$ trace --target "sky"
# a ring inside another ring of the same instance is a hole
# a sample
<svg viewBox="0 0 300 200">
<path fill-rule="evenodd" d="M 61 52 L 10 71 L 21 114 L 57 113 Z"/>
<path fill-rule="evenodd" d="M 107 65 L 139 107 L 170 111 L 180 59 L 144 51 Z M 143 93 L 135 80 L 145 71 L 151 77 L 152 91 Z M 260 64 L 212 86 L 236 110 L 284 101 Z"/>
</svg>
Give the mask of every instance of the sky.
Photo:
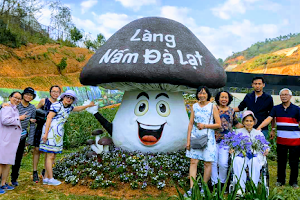
<svg viewBox="0 0 300 200">
<path fill-rule="evenodd" d="M 282 35 L 286 35 L 290 33 L 300 33 L 300 0 L 183 0 L 82 0 L 60 0 L 63 4 L 71 9 L 73 22 L 77 28 L 81 29 L 95 38 L 97 34 L 102 33 L 107 39 L 125 25 L 132 21 L 140 18 L 153 16 L 169 18 L 179 22 L 188 27 L 211 52 L 217 58 L 222 58 L 223 60 L 234 52 L 242 51 L 259 41 L 263 41 L 267 38 L 273 38 Z M 38 20 L 41 24 L 50 25 L 50 20 L 51 12 L 47 7 L 43 7 L 42 14 Z"/>
</svg>

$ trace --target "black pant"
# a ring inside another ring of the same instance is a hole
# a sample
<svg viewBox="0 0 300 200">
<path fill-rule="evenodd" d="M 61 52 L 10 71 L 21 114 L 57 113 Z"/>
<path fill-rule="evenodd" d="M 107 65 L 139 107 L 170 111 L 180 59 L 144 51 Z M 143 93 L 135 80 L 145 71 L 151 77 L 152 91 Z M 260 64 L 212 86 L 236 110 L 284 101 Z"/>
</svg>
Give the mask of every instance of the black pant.
<svg viewBox="0 0 300 200">
<path fill-rule="evenodd" d="M 291 170 L 290 175 L 289 185 L 297 184 L 298 173 L 298 169 L 299 157 L 300 146 L 290 146 L 277 144 L 277 182 L 279 182 L 283 184 L 285 184 L 286 175 L 287 155 L 288 151 L 289 153 L 289 165 Z"/>
<path fill-rule="evenodd" d="M 23 155 L 25 147 L 26 137 L 23 139 L 21 139 L 17 150 L 15 161 L 15 165 L 12 166 L 11 179 L 12 182 L 17 181 L 17 180 L 19 176 L 19 172 L 20 168 Z"/>
</svg>

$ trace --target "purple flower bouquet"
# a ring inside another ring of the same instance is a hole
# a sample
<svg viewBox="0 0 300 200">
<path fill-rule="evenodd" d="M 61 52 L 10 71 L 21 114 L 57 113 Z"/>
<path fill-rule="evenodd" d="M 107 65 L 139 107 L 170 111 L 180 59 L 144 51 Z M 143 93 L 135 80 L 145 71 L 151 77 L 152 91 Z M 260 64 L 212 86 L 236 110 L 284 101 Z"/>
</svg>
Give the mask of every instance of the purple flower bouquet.
<svg viewBox="0 0 300 200">
<path fill-rule="evenodd" d="M 264 136 L 258 135 L 254 137 L 256 138 L 254 139 L 256 140 L 252 141 L 252 149 L 255 150 L 255 151 L 263 154 L 269 147 L 269 143 L 265 138 Z"/>
<path fill-rule="evenodd" d="M 223 139 L 220 144 L 220 147 L 225 149 L 229 147 L 229 148 L 234 150 L 234 153 L 238 153 L 236 152 L 242 153 L 245 157 L 247 153 L 251 153 L 251 150 L 252 142 L 251 142 L 249 137 L 247 136 L 245 136 L 241 133 L 230 132 L 226 134 L 225 134 Z"/>
</svg>

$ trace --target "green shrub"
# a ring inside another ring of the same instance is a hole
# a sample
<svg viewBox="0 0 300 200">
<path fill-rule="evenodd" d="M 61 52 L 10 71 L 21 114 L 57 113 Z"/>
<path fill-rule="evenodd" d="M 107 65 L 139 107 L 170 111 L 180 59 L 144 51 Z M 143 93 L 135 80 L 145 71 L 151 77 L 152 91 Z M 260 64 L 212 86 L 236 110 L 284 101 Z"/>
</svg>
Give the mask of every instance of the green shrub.
<svg viewBox="0 0 300 200">
<path fill-rule="evenodd" d="M 67 62 L 67 57 L 63 57 L 60 62 L 61 63 L 57 64 L 58 70 L 60 73 L 67 67 L 67 63 L 66 60 Z"/>
<path fill-rule="evenodd" d="M 101 125 L 93 115 L 85 111 L 82 112 L 75 112 L 71 113 L 65 125 L 65 134 L 66 136 L 65 141 L 66 139 L 69 144 L 67 147 L 65 142 L 64 145 L 67 148 L 72 148 L 77 147 L 81 145 L 85 145 L 87 140 L 88 139 L 92 138 L 91 132 L 96 129 L 101 129 L 104 131 L 104 135 L 109 135 L 107 132 Z M 106 108 L 108 109 L 100 109 L 100 113 L 109 121 L 113 121 L 115 115 L 118 109 L 119 108 L 112 109 Z"/>
<path fill-rule="evenodd" d="M 71 41 L 67 39 L 65 40 L 60 40 L 56 41 L 62 46 L 60 47 L 64 46 L 71 47 L 76 47 L 76 44 Z"/>
<path fill-rule="evenodd" d="M 49 47 L 48 49 L 47 47 L 47 52 L 50 53 L 54 54 L 57 53 L 57 48 L 53 48 Z"/>
<path fill-rule="evenodd" d="M 3 44 L 7 46 L 15 48 L 16 47 L 20 47 L 22 42 L 21 41 L 17 34 L 13 33 L 10 29 L 7 29 L 7 26 L 5 22 L 1 19 L 0 20 L 0 44 Z"/>
<path fill-rule="evenodd" d="M 85 55 L 81 55 L 75 59 L 79 62 L 81 62 L 85 60 Z"/>
</svg>

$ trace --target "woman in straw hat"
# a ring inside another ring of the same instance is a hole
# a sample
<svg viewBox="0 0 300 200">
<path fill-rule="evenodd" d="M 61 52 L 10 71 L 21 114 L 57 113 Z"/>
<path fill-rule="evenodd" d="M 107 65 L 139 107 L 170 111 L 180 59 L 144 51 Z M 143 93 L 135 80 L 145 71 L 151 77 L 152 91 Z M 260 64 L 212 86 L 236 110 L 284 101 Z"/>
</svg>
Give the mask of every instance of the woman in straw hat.
<svg viewBox="0 0 300 200">
<path fill-rule="evenodd" d="M 45 166 L 46 172 L 43 180 L 43 184 L 54 185 L 60 185 L 61 182 L 53 178 L 53 172 L 52 167 L 55 159 L 55 155 L 62 152 L 63 148 L 64 124 L 67 120 L 71 111 L 81 111 L 87 108 L 95 105 L 93 101 L 89 105 L 73 107 L 72 104 L 75 104 L 78 99 L 75 92 L 71 90 L 68 90 L 60 96 L 60 101 L 52 104 L 49 111 L 46 122 L 44 126 L 40 145 L 39 150 L 46 153 L 45 162 Z"/>
</svg>

